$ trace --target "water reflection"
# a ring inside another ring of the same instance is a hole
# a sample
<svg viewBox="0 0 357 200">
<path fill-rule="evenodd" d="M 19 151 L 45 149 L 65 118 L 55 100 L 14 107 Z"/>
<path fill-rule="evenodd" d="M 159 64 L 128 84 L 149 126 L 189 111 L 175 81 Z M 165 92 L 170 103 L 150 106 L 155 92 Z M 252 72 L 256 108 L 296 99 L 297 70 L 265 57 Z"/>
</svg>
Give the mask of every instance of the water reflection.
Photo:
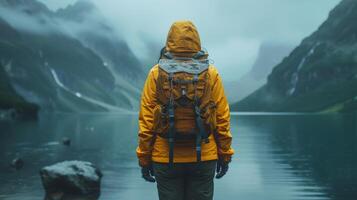
<svg viewBox="0 0 357 200">
<path fill-rule="evenodd" d="M 240 118 L 239 123 L 251 134 L 253 134 L 263 143 L 255 147 L 255 152 L 261 152 L 257 156 L 259 165 L 266 185 L 274 186 L 279 192 L 284 191 L 291 191 L 288 199 L 356 199 L 357 195 L 357 160 L 356 156 L 357 150 L 356 146 L 357 138 L 357 123 L 356 115 L 297 115 L 295 116 L 255 116 Z M 291 186 L 286 189 L 279 188 L 278 185 Z M 273 161 L 274 167 L 267 165 Z M 273 169 L 279 169 L 276 174 Z M 260 144 L 255 141 L 254 144 Z"/>
<path fill-rule="evenodd" d="M 234 136 L 234 147 L 237 152 L 231 165 L 229 173 L 224 179 L 216 181 L 215 199 L 270 199 L 274 200 L 299 199 L 357 199 L 357 161 L 356 156 L 357 128 L 357 120 L 355 115 L 300 115 L 278 116 L 271 115 L 253 116 L 232 116 L 232 132 Z M 41 115 L 39 122 L 0 122 L 0 199 L 43 199 L 43 192 L 38 172 L 41 167 L 60 161 L 77 159 L 91 161 L 100 167 L 104 173 L 101 199 L 105 200 L 120 199 L 157 199 L 155 184 L 147 183 L 141 180 L 135 154 L 137 127 L 137 115 L 114 115 L 102 114 L 100 115 Z M 21 156 L 25 162 L 24 170 L 16 171 L 8 167 L 8 163 L 16 156 Z M 70 147 L 63 146 L 58 142 L 64 137 L 72 138 L 72 143 Z"/>
</svg>

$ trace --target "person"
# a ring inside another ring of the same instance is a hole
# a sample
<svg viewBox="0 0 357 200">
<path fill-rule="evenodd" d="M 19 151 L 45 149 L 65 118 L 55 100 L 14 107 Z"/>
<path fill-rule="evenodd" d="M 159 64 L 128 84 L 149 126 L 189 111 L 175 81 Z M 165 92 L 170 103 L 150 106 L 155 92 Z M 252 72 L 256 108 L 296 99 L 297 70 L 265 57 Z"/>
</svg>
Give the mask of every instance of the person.
<svg viewBox="0 0 357 200">
<path fill-rule="evenodd" d="M 141 104 L 139 114 L 139 121 L 138 146 L 136 150 L 143 178 L 150 182 L 157 182 L 157 187 L 160 200 L 213 200 L 214 182 L 215 171 L 217 171 L 216 178 L 222 178 L 226 173 L 234 151 L 231 146 L 232 138 L 230 131 L 230 113 L 221 78 L 217 70 L 209 61 L 207 52 L 201 48 L 201 41 L 195 25 L 189 21 L 179 21 L 172 24 L 167 37 L 166 45 L 162 50 L 158 64 L 151 69 L 145 82 L 141 97 Z"/>
</svg>

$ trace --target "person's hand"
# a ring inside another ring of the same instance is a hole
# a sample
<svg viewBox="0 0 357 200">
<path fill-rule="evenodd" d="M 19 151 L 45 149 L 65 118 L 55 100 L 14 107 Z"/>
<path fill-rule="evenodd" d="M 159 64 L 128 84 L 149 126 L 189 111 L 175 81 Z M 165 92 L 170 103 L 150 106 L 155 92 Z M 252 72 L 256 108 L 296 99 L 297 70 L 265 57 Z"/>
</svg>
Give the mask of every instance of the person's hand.
<svg viewBox="0 0 357 200">
<path fill-rule="evenodd" d="M 216 178 L 218 179 L 222 178 L 227 172 L 229 167 L 229 162 L 224 161 L 221 159 L 220 158 L 217 162 L 217 166 L 216 173 L 217 171 Z"/>
<path fill-rule="evenodd" d="M 152 166 L 153 165 L 149 165 L 149 166 L 142 167 L 141 171 L 142 175 L 142 178 L 149 182 L 155 183 L 154 182 L 156 181 L 154 177 L 154 172 Z"/>
</svg>

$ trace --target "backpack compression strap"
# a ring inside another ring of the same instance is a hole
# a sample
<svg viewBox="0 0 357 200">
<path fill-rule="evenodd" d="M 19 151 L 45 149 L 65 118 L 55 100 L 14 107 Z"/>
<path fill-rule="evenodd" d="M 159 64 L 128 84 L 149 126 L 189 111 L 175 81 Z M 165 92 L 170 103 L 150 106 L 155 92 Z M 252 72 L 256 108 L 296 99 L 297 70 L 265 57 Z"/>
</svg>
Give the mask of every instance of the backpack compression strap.
<svg viewBox="0 0 357 200">
<path fill-rule="evenodd" d="M 201 117 L 201 110 L 199 104 L 200 104 L 199 99 L 197 95 L 197 90 L 198 74 L 195 74 L 193 80 L 194 85 L 195 89 L 194 104 L 195 122 L 199 132 L 197 133 L 196 138 L 196 152 L 197 162 L 200 162 L 201 160 L 201 148 L 202 138 L 205 138 L 206 140 L 206 144 L 208 141 L 208 135 L 206 132 L 204 125 L 204 123 Z"/>
<path fill-rule="evenodd" d="M 198 105 L 197 89 L 198 76 L 199 75 L 195 74 L 193 79 L 194 83 L 195 90 L 194 103 L 194 107 L 195 119 L 196 127 L 198 127 L 198 131 L 199 131 L 196 136 L 196 154 L 197 162 L 200 162 L 201 160 L 201 151 L 202 133 L 202 120 L 200 116 L 200 109 Z"/>
<path fill-rule="evenodd" d="M 173 73 L 170 73 L 169 75 L 170 89 L 170 97 L 168 106 L 169 122 L 168 136 L 169 150 L 169 166 L 171 167 L 173 166 L 174 148 L 174 140 L 176 132 L 174 125 L 175 121 L 174 115 L 175 111 L 174 110 L 174 101 L 172 92 L 173 88 Z"/>
</svg>

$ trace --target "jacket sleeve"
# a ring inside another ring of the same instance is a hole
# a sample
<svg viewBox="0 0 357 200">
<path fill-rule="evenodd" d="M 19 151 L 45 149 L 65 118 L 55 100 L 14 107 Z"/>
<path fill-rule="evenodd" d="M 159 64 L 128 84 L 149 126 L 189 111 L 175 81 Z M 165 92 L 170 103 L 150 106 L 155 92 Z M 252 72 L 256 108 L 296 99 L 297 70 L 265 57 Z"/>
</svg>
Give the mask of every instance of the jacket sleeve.
<svg viewBox="0 0 357 200">
<path fill-rule="evenodd" d="M 156 96 L 155 98 L 156 92 L 155 67 L 153 67 L 150 72 L 147 78 L 143 88 L 141 96 L 141 100 L 139 114 L 139 121 L 138 142 L 138 146 L 136 150 L 137 156 L 139 160 L 139 166 L 145 166 L 149 165 L 151 161 L 151 157 L 152 149 L 153 148 L 152 144 L 154 137 L 152 130 L 153 124 L 153 111 L 157 103 Z"/>
<path fill-rule="evenodd" d="M 212 97 L 216 105 L 216 109 L 217 131 L 216 138 L 218 149 L 218 156 L 225 161 L 230 162 L 231 156 L 235 153 L 231 146 L 232 140 L 232 136 L 230 130 L 230 111 L 228 102 L 224 92 L 223 84 L 220 76 L 216 68 L 212 66 L 213 73 L 211 75 L 213 80 L 212 91 Z"/>
</svg>

